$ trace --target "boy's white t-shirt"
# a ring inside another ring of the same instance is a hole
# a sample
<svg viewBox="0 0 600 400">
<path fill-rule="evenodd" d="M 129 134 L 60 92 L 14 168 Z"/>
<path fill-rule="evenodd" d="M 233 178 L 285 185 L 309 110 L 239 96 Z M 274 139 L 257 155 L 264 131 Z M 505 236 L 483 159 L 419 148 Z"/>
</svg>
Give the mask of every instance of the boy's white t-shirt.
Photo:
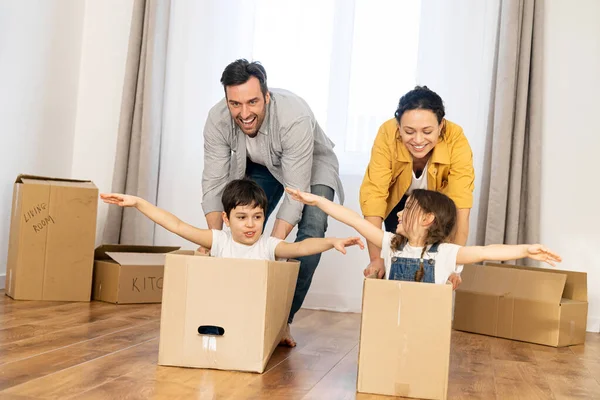
<svg viewBox="0 0 600 400">
<path fill-rule="evenodd" d="M 457 253 L 461 246 L 449 243 L 443 243 L 439 245 L 437 252 L 429 253 L 427 250 L 423 256 L 424 260 L 435 259 L 435 284 L 445 284 L 452 273 L 461 273 L 464 265 L 456 265 Z M 381 256 L 383 259 L 386 270 L 385 279 L 388 279 L 393 257 L 413 258 L 420 259 L 423 247 L 416 247 L 410 246 L 407 242 L 402 251 L 392 251 L 391 246 L 391 242 L 395 235 L 390 232 L 384 232 L 381 250 Z"/>
<path fill-rule="evenodd" d="M 210 255 L 215 257 L 253 259 L 276 261 L 275 248 L 282 240 L 277 238 L 271 237 L 267 235 L 262 235 L 260 239 L 252 245 L 245 245 L 234 241 L 230 231 L 218 230 L 212 230 L 213 237 Z"/>
</svg>

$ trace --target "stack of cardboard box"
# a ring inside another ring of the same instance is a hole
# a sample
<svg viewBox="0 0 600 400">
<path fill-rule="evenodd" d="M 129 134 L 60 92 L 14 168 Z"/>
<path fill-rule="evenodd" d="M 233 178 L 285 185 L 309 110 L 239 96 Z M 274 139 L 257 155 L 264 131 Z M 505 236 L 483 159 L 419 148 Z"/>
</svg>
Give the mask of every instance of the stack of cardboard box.
<svg viewBox="0 0 600 400">
<path fill-rule="evenodd" d="M 7 266 L 6 294 L 16 300 L 87 301 L 92 298 L 92 284 L 94 280 L 93 299 L 118 303 L 134 303 L 161 302 L 163 269 L 165 253 L 176 250 L 180 247 L 136 246 L 102 246 L 94 253 L 98 200 L 98 190 L 92 181 L 44 177 L 29 175 L 19 175 L 14 184 Z"/>
</svg>

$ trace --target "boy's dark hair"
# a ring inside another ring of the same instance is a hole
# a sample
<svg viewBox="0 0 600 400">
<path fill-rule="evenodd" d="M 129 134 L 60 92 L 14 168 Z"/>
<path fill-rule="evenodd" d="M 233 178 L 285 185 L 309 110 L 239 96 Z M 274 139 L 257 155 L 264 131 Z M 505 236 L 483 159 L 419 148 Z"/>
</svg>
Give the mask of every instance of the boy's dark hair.
<svg viewBox="0 0 600 400">
<path fill-rule="evenodd" d="M 442 100 L 440 96 L 426 86 L 416 86 L 414 89 L 408 92 L 400 98 L 398 106 L 395 112 L 395 117 L 399 125 L 402 116 L 406 111 L 419 109 L 432 111 L 436 116 L 439 125 L 441 124 L 445 114 L 445 108 Z M 444 132 L 440 132 L 442 137 Z"/>
<path fill-rule="evenodd" d="M 268 203 L 266 194 L 262 188 L 254 181 L 247 179 L 239 179 L 229 182 L 225 187 L 222 196 L 222 203 L 225 212 L 228 218 L 230 217 L 230 212 L 238 206 L 244 206 L 248 205 L 254 207 L 261 207 L 266 214 Z"/>
<path fill-rule="evenodd" d="M 223 71 L 220 82 L 222 83 L 225 91 L 227 86 L 234 86 L 244 84 L 253 76 L 257 78 L 260 83 L 260 87 L 264 97 L 265 97 L 268 91 L 267 82 L 267 75 L 264 67 L 257 61 L 253 62 L 249 62 L 245 59 L 238 59 L 227 66 Z"/>
<path fill-rule="evenodd" d="M 423 278 L 424 272 L 423 257 L 428 246 L 445 241 L 453 232 L 456 224 L 457 214 L 457 209 L 455 203 L 447 196 L 439 192 L 421 189 L 415 189 L 406 203 L 402 219 L 410 223 L 421 215 L 418 212 L 419 208 L 425 215 L 430 213 L 434 215 L 434 220 L 428 229 L 424 247 L 421 256 L 420 269 L 416 272 L 415 280 L 420 282 Z M 395 251 L 404 247 L 408 239 L 400 235 L 395 235 L 391 243 L 391 248 Z"/>
</svg>

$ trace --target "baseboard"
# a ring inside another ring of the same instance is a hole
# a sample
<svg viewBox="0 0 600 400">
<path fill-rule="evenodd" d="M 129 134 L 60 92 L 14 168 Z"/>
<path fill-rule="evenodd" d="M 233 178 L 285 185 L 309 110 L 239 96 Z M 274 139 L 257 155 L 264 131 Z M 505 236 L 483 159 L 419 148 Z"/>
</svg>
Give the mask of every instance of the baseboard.
<svg viewBox="0 0 600 400">
<path fill-rule="evenodd" d="M 0 290 L 5 289 L 5 282 L 6 274 L 4 273 L 2 274 L 0 274 Z"/>
<path fill-rule="evenodd" d="M 309 292 L 306 297 L 302 307 L 308 309 L 341 312 L 361 313 L 362 297 L 351 297 L 325 293 L 319 293 Z"/>
<path fill-rule="evenodd" d="M 600 317 L 589 317 L 588 315 L 587 325 L 586 332 L 600 333 Z"/>
</svg>

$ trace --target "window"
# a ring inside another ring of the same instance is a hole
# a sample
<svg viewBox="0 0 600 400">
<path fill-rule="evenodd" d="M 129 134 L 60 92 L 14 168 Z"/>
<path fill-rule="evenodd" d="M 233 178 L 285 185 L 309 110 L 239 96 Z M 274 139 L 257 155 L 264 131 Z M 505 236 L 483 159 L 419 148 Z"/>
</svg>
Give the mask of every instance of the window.
<svg viewBox="0 0 600 400">
<path fill-rule="evenodd" d="M 287 89 L 303 97 L 311 107 L 320 125 L 335 143 L 342 174 L 363 175 L 368 162 L 373 141 L 380 125 L 387 120 L 392 118 L 400 96 L 414 87 L 416 80 L 420 11 L 420 1 L 406 0 L 310 0 L 302 2 L 259 0 L 256 5 L 253 59 L 261 61 L 267 70 L 269 86 Z"/>
</svg>

